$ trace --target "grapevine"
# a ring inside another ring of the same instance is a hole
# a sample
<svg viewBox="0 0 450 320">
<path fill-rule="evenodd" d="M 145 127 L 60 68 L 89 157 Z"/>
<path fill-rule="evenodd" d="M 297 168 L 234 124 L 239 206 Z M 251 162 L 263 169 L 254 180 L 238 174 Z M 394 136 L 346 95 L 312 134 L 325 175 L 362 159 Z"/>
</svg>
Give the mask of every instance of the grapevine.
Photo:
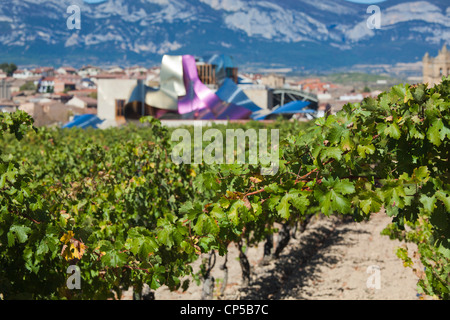
<svg viewBox="0 0 450 320">
<path fill-rule="evenodd" d="M 425 84 L 396 86 L 374 98 L 366 98 L 360 103 L 348 104 L 338 113 L 303 125 L 284 121 L 269 125 L 253 122 L 243 127 L 280 129 L 282 138 L 278 147 L 279 168 L 275 175 L 261 175 L 262 163 L 176 164 L 171 160 L 172 149 L 171 132 L 152 117 L 141 118 L 141 124 L 103 130 L 34 128 L 31 117 L 22 112 L 0 114 L 0 290 L 3 299 L 97 299 L 120 298 L 121 290 L 131 287 L 139 293 L 146 283 L 154 290 L 162 286 L 186 290 L 190 284 L 186 276 L 201 280 L 190 265 L 204 253 L 225 255 L 232 242 L 239 248 L 266 241 L 267 259 L 276 258 L 283 243 L 272 253 L 271 237 L 275 231 L 285 234 L 284 243 L 288 242 L 290 228 L 305 225 L 314 214 L 351 216 L 355 221 L 363 221 L 384 208 L 393 221 L 383 232 L 390 237 L 417 243 L 426 274 L 417 282 L 420 291 L 440 299 L 450 299 L 450 193 L 448 165 L 450 129 L 449 120 L 450 78 L 443 78 L 442 83 L 430 88 Z M 83 284 L 81 290 L 68 290 L 66 270 L 71 264 L 80 267 Z M 396 252 L 406 266 L 413 267 L 408 251 L 400 249 Z M 241 260 L 245 263 L 245 253 L 241 249 Z M 243 263 L 247 281 L 249 270 Z M 204 268 L 204 281 L 209 270 Z M 218 130 L 230 129 L 217 125 Z"/>
</svg>

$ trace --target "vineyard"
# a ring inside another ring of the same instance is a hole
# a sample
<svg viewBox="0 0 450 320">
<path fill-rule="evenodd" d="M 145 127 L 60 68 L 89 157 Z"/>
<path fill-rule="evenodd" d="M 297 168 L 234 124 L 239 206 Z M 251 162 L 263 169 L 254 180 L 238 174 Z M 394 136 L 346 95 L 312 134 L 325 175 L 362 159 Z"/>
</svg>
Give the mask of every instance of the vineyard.
<svg viewBox="0 0 450 320">
<path fill-rule="evenodd" d="M 269 139 L 268 149 L 276 150 L 278 168 L 271 174 L 262 174 L 261 168 L 271 166 L 264 157 L 251 162 L 250 141 L 244 150 L 237 148 L 233 162 L 212 163 L 189 161 L 180 164 L 173 161 L 173 151 L 178 142 L 171 139 L 175 130 L 164 127 L 156 118 L 141 118 L 141 124 L 102 130 L 81 129 L 35 128 L 31 117 L 23 112 L 0 114 L 0 299 L 113 299 L 121 296 L 123 290 L 133 288 L 135 299 L 141 299 L 144 283 L 154 290 L 163 286 L 173 290 L 186 290 L 191 284 L 187 277 L 203 285 L 205 297 L 214 289 L 210 274 L 215 255 L 225 257 L 232 243 L 238 248 L 243 283 L 248 283 L 252 275 L 244 249 L 264 243 L 264 261 L 276 260 L 288 243 L 293 230 L 303 230 L 311 219 L 317 215 L 334 216 L 359 222 L 369 220 L 372 214 L 384 210 L 393 221 L 381 232 L 387 237 L 416 244 L 425 272 L 417 284 L 418 291 L 438 299 L 450 299 L 450 177 L 449 173 L 450 105 L 450 78 L 444 79 L 440 85 L 430 88 L 425 85 L 398 85 L 376 98 L 366 98 L 361 103 L 347 104 L 336 114 L 307 123 L 280 121 L 269 124 L 250 122 L 246 124 L 213 125 L 217 147 L 224 147 L 219 138 L 230 129 L 279 131 L 280 142 Z M 73 289 L 68 286 L 68 268 L 80 271 L 81 288 Z M 405 266 L 413 268 L 412 257 L 415 253 L 399 247 L 397 254 Z M 203 254 L 209 254 L 210 259 L 203 262 L 198 273 L 191 266 Z M 203 138 L 202 149 L 211 151 L 210 139 Z M 193 144 L 190 156 L 195 158 L 199 151 Z M 245 151 L 245 162 L 237 159 Z M 194 136 L 195 128 L 185 127 Z M 275 247 L 273 236 L 276 232 L 278 241 Z M 216 160 L 226 155 L 214 154 Z"/>
</svg>

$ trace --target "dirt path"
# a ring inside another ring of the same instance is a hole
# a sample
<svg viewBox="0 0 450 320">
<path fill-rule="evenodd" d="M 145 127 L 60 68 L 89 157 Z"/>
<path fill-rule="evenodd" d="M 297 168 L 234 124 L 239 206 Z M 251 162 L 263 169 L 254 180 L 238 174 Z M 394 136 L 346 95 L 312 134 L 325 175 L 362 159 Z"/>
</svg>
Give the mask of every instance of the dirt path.
<svg viewBox="0 0 450 320">
<path fill-rule="evenodd" d="M 404 300 L 418 299 L 416 286 L 417 277 L 410 268 L 405 268 L 400 260 L 395 254 L 395 248 L 403 244 L 398 241 L 392 241 L 386 236 L 380 235 L 381 230 L 391 221 L 383 212 L 372 216 L 370 221 L 361 223 L 343 222 L 335 217 L 314 219 L 303 233 L 297 233 L 296 238 L 292 238 L 278 259 L 270 261 L 268 265 L 261 265 L 263 254 L 263 244 L 247 250 L 247 255 L 252 268 L 252 278 L 249 286 L 241 286 L 241 269 L 239 264 L 237 247 L 230 247 L 228 258 L 228 283 L 223 296 L 219 297 L 218 292 L 224 278 L 224 271 L 219 268 L 225 259 L 218 256 L 212 273 L 216 283 L 215 299 L 244 299 L 248 300 L 267 299 L 293 299 L 297 300 L 306 299 L 368 299 L 387 300 L 400 299 Z M 164 288 L 158 289 L 155 293 L 155 300 L 201 299 L 202 287 L 193 283 L 187 292 L 171 292 Z M 367 287 L 369 277 L 374 278 L 379 274 L 379 289 Z M 409 251 L 414 250 L 414 245 L 408 244 Z M 194 270 L 198 270 L 198 263 L 194 265 Z M 372 273 L 368 273 L 368 267 L 372 268 Z M 418 268 L 420 263 L 416 261 Z"/>
</svg>

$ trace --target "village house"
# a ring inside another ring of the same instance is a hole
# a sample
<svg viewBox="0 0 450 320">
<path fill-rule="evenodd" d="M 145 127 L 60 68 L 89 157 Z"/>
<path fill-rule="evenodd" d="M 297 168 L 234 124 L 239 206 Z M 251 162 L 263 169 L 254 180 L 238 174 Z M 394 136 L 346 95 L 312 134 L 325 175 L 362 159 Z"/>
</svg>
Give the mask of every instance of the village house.
<svg viewBox="0 0 450 320">
<path fill-rule="evenodd" d="M 65 75 L 73 75 L 77 74 L 77 70 L 75 68 L 71 67 L 61 67 L 56 70 L 57 75 L 58 74 Z"/>
<path fill-rule="evenodd" d="M 11 113 L 17 111 L 19 106 L 16 102 L 12 101 L 13 100 L 0 99 L 0 113 L 3 112 L 7 112 Z"/>
<path fill-rule="evenodd" d="M 75 90 L 81 83 L 81 78 L 79 75 L 75 74 L 59 74 L 55 77 L 54 84 L 54 92 L 66 92 L 70 90 Z"/>
<path fill-rule="evenodd" d="M 71 99 L 73 98 L 73 96 L 69 94 L 63 92 L 59 92 L 57 93 L 53 93 L 49 96 L 51 100 L 60 102 L 65 104 L 66 103 Z"/>
<path fill-rule="evenodd" d="M 239 79 L 239 84 L 261 84 L 261 81 L 262 75 L 258 73 L 239 73 L 238 77 Z"/>
<path fill-rule="evenodd" d="M 37 67 L 39 68 L 35 68 L 32 72 L 34 76 L 38 76 L 44 78 L 51 78 L 55 76 L 55 71 L 53 67 Z"/>
<path fill-rule="evenodd" d="M 86 96 L 95 97 L 95 96 L 97 93 L 97 89 L 82 88 L 75 90 L 69 91 L 66 93 L 72 96 Z"/>
<path fill-rule="evenodd" d="M 131 67 L 125 68 L 124 72 L 129 75 L 131 75 L 138 74 L 143 75 L 147 74 L 148 70 L 147 68 L 140 66 L 135 66 Z"/>
<path fill-rule="evenodd" d="M 19 110 L 23 110 L 33 117 L 35 126 L 61 125 L 68 122 L 73 115 L 83 114 L 87 113 L 85 109 L 79 108 L 74 106 L 66 105 L 60 102 L 47 99 L 42 99 L 37 101 L 31 101 L 23 104 L 19 106 Z"/>
<path fill-rule="evenodd" d="M 160 82 L 160 67 L 153 67 L 147 70 L 146 77 L 145 83 L 149 86 L 154 87 L 158 87 Z"/>
<path fill-rule="evenodd" d="M 83 78 L 81 81 L 81 88 L 86 89 L 96 89 L 97 86 L 96 85 L 91 79 L 87 78 Z"/>
<path fill-rule="evenodd" d="M 103 71 L 101 68 L 90 65 L 86 65 L 88 66 L 84 66 L 78 70 L 78 75 L 79 75 L 83 78 L 88 78 L 92 76 L 95 76 L 103 72 Z"/>
<path fill-rule="evenodd" d="M 125 74 L 125 70 L 119 66 L 112 66 L 107 69 L 107 73 L 114 74 Z"/>
<path fill-rule="evenodd" d="M 284 86 L 285 82 L 285 77 L 280 75 L 274 74 L 271 74 L 267 75 L 263 75 L 260 80 L 260 83 L 269 87 L 274 88 L 279 88 Z"/>
<path fill-rule="evenodd" d="M 12 77 L 18 79 L 27 79 L 34 76 L 34 75 L 31 70 L 25 69 L 18 69 L 13 72 Z"/>
<path fill-rule="evenodd" d="M 296 82 L 290 85 L 296 87 L 300 90 L 302 90 L 306 92 L 311 92 L 317 94 L 324 94 L 328 93 L 331 89 L 337 88 L 337 86 L 329 82 L 323 82 L 318 78 L 307 78 L 309 79 L 304 79 Z"/>
<path fill-rule="evenodd" d="M 94 76 L 91 76 L 90 79 L 98 88 L 98 84 L 99 80 L 104 79 L 130 79 L 130 77 L 124 73 L 101 73 Z"/>
<path fill-rule="evenodd" d="M 36 90 L 40 93 L 50 93 L 54 91 L 55 81 L 55 77 L 46 77 L 39 80 L 35 80 L 34 83 L 37 87 L 38 89 Z"/>
<path fill-rule="evenodd" d="M 93 98 L 86 96 L 75 96 L 67 102 L 66 105 L 69 105 L 74 106 L 80 108 L 97 108 L 97 100 Z"/>
<path fill-rule="evenodd" d="M 10 78 L 11 80 L 11 94 L 13 94 L 21 91 L 21 87 L 27 83 L 28 81 L 29 80 L 22 79 L 18 79 Z"/>
</svg>

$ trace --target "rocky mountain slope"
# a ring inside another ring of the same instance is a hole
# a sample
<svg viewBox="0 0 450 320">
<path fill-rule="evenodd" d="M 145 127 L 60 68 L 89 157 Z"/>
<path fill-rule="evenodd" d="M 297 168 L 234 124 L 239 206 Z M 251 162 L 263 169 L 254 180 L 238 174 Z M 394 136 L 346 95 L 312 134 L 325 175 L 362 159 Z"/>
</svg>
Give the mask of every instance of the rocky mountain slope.
<svg viewBox="0 0 450 320">
<path fill-rule="evenodd" d="M 239 66 L 250 68 L 291 68 L 295 70 L 326 70 L 358 64 L 394 64 L 398 62 L 417 62 L 427 51 L 433 55 L 446 42 L 450 43 L 450 3 L 446 0 L 411 1 L 389 0 L 378 4 L 381 10 L 381 29 L 369 29 L 366 22 L 371 15 L 367 11 L 368 5 L 352 3 L 344 0 L 267 0 L 263 1 L 249 0 L 110 0 L 97 4 L 90 4 L 80 0 L 1 0 L 0 5 L 0 55 L 19 64 L 67 64 L 78 66 L 85 64 L 158 64 L 163 54 L 188 54 L 207 56 L 216 53 L 232 54 Z M 78 5 L 81 11 L 81 29 L 68 30 L 66 21 L 72 14 L 66 10 L 71 5 Z"/>
</svg>

